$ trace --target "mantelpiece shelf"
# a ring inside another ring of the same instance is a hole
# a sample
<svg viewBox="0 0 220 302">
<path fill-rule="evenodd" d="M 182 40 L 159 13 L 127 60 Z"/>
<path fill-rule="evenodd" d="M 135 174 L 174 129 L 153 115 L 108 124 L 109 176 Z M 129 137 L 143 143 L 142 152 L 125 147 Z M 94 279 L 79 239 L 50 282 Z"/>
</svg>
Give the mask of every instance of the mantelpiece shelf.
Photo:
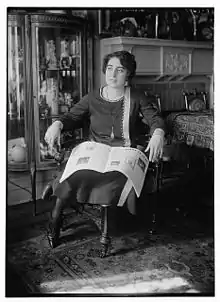
<svg viewBox="0 0 220 302">
<path fill-rule="evenodd" d="M 140 76 L 154 76 L 160 78 L 167 76 L 170 76 L 171 80 L 174 76 L 177 78 L 182 78 L 194 75 L 212 75 L 213 71 L 213 43 L 208 42 L 186 41 L 179 41 L 156 39 L 129 37 L 114 37 L 101 40 L 101 61 L 105 54 L 113 52 L 113 51 L 126 50 L 134 54 L 137 62 L 137 67 L 136 74 Z M 104 80 L 101 75 L 102 81 Z"/>
<path fill-rule="evenodd" d="M 150 46 L 161 46 L 180 47 L 182 48 L 187 47 L 207 49 L 213 49 L 213 43 L 210 42 L 192 41 L 173 40 L 157 39 L 134 37 L 123 37 L 119 36 L 119 37 L 108 38 L 104 39 L 101 40 L 103 44 L 104 45 L 108 45 L 110 44 L 115 45 L 119 44 L 126 45 L 134 45 L 142 46 L 146 45 Z"/>
</svg>

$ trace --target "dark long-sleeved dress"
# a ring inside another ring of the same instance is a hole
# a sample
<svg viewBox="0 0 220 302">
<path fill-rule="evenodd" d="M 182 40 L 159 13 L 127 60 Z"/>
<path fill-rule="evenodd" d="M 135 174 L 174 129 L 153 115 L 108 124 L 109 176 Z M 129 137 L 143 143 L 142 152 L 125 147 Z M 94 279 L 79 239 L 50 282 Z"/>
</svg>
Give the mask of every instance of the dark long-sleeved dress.
<svg viewBox="0 0 220 302">
<path fill-rule="evenodd" d="M 142 93 L 127 86 L 125 96 L 115 102 L 110 102 L 102 96 L 103 88 L 87 95 L 78 103 L 73 107 L 71 112 L 65 114 L 60 120 L 63 124 L 63 131 L 77 128 L 83 119 L 89 119 L 90 123 L 89 130 L 89 140 L 113 146 L 117 146 L 136 147 L 138 135 L 136 127 L 136 123 L 140 113 L 143 117 L 143 122 L 149 126 L 151 135 L 157 127 L 164 130 L 164 122 L 157 109 L 149 99 Z M 81 170 L 73 174 L 64 181 L 56 186 L 55 195 L 64 200 L 74 199 L 83 203 L 104 204 L 108 205 L 113 204 L 117 204 L 127 179 L 122 173 L 116 171 L 104 173 L 87 170 Z M 127 198 L 127 205 L 130 212 L 135 214 L 135 193 L 133 188 Z"/>
</svg>

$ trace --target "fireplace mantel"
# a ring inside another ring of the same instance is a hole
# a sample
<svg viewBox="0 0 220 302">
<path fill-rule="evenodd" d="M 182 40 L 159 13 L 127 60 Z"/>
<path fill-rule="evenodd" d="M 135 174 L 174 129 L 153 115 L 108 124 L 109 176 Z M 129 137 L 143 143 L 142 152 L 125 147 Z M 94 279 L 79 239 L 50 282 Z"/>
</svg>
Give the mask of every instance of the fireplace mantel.
<svg viewBox="0 0 220 302">
<path fill-rule="evenodd" d="M 184 41 L 157 39 L 144 38 L 134 37 L 125 37 L 120 36 L 116 37 L 103 39 L 101 40 L 104 45 L 116 45 L 120 44 L 126 46 L 126 45 L 135 46 L 151 46 L 166 47 L 164 46 L 171 47 L 176 47 L 185 48 L 185 47 L 208 49 L 213 49 L 213 43 L 207 42 L 195 41 L 197 42 L 191 41 Z"/>
<path fill-rule="evenodd" d="M 209 76 L 213 75 L 213 43 L 204 42 L 179 41 L 129 37 L 114 37 L 100 40 L 101 46 L 101 61 L 105 54 L 113 52 L 113 51 L 126 50 L 134 54 L 137 62 L 136 76 L 154 76 L 156 81 L 165 78 L 171 80 L 183 80 L 189 77 L 198 75 Z"/>
</svg>

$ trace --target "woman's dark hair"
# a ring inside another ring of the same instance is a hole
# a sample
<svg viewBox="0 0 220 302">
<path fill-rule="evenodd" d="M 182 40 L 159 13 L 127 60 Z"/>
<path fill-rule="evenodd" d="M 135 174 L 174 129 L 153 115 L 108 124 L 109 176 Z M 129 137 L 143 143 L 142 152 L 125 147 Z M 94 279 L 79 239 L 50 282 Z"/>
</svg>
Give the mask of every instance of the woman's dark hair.
<svg viewBox="0 0 220 302">
<path fill-rule="evenodd" d="M 134 55 L 127 51 L 117 51 L 106 55 L 103 59 L 103 65 L 102 70 L 105 75 L 106 69 L 106 68 L 110 59 L 115 57 L 119 59 L 122 66 L 128 70 L 129 72 L 128 80 L 131 80 L 135 75 L 136 67 L 136 63 Z"/>
</svg>

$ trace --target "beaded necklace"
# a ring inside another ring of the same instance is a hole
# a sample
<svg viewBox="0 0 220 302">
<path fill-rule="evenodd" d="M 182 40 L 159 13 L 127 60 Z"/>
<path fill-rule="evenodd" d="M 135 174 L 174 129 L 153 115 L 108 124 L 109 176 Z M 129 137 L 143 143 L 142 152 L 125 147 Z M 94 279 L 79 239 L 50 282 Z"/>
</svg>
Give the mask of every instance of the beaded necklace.
<svg viewBox="0 0 220 302">
<path fill-rule="evenodd" d="M 121 96 L 116 99 L 110 99 L 109 96 L 108 92 L 108 88 L 106 85 L 105 89 L 106 97 L 104 98 L 108 100 L 106 101 L 113 102 L 117 102 L 123 99 L 124 97 L 124 90 L 122 95 L 123 96 Z M 104 93 L 104 89 L 103 87 L 103 91 Z"/>
<path fill-rule="evenodd" d="M 104 90 L 104 88 L 103 86 L 102 93 L 102 97 L 107 101 L 110 103 L 113 103 L 118 102 L 122 100 L 123 100 L 124 96 L 124 94 L 115 100 L 113 100 L 109 99 L 108 91 L 107 90 L 107 86 L 106 86 L 105 90 L 106 98 L 103 94 Z M 118 111 L 116 115 L 115 115 L 113 111 L 110 111 L 110 113 L 112 120 L 111 134 L 110 135 L 111 140 L 113 140 L 115 138 L 114 133 L 114 129 L 115 121 L 117 116 L 120 111 Z"/>
</svg>

